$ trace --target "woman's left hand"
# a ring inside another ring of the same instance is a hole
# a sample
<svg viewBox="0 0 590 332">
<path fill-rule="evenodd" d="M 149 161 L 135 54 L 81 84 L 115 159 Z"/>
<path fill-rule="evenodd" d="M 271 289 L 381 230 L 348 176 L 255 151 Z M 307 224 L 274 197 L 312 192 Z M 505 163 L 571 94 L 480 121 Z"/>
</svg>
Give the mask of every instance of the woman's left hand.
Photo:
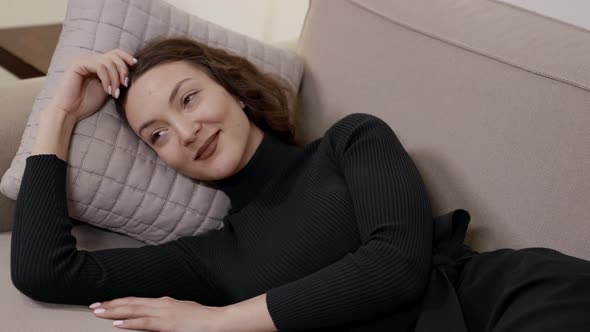
<svg viewBox="0 0 590 332">
<path fill-rule="evenodd" d="M 220 331 L 219 327 L 223 320 L 224 307 L 213 307 L 205 306 L 195 302 L 176 300 L 170 297 L 152 298 L 127 297 L 101 303 L 100 306 L 94 307 L 96 317 L 115 320 L 114 325 L 122 329 L 157 331 L 162 332 L 169 332 Z M 123 321 L 121 325 L 116 325 L 117 321 Z M 96 311 L 98 309 L 104 309 L 104 312 Z"/>
</svg>

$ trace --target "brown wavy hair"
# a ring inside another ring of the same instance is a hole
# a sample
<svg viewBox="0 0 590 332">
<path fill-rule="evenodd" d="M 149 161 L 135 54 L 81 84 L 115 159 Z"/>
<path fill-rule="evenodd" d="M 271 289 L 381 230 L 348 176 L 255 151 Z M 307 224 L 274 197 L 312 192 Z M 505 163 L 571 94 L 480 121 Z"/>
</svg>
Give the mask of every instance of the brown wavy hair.
<svg viewBox="0 0 590 332">
<path fill-rule="evenodd" d="M 290 98 L 294 98 L 294 93 L 288 84 L 281 78 L 272 74 L 259 71 L 254 65 L 245 58 L 232 54 L 225 50 L 211 47 L 192 39 L 184 37 L 160 37 L 149 42 L 134 55 L 138 62 L 129 68 L 128 79 L 128 87 L 121 86 L 119 99 L 115 99 L 116 110 L 123 121 L 128 124 L 127 118 L 125 114 L 125 105 L 127 97 L 127 91 L 140 76 L 157 65 L 176 61 L 185 61 L 204 71 L 209 77 L 225 88 L 228 92 L 246 105 L 244 111 L 250 121 L 263 130 L 270 130 L 280 139 L 289 145 L 302 145 L 295 136 L 295 129 L 292 123 L 288 106 Z"/>
</svg>

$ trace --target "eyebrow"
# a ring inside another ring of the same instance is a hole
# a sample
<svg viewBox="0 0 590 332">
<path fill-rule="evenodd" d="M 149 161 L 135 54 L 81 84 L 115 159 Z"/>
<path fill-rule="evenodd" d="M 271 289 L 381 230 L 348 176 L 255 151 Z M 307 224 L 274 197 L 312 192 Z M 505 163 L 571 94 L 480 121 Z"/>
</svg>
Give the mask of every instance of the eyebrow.
<svg viewBox="0 0 590 332">
<path fill-rule="evenodd" d="M 175 98 L 177 93 L 181 86 L 185 81 L 190 80 L 190 78 L 185 78 L 177 83 L 173 89 L 170 96 L 169 101 L 169 105 L 171 106 Z"/>
<path fill-rule="evenodd" d="M 177 83 L 172 90 L 171 94 L 169 98 L 169 105 L 171 106 L 179 90 L 183 83 L 191 79 L 192 78 L 185 78 Z M 141 125 L 138 131 L 140 135 L 144 129 L 156 122 L 156 120 L 151 120 Z"/>
</svg>

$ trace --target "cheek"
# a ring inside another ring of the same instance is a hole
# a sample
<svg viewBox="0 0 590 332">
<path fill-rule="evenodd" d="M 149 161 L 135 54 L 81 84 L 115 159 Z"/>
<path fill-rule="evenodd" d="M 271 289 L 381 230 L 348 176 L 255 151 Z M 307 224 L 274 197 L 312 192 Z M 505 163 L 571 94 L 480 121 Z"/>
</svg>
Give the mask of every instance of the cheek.
<svg viewBox="0 0 590 332">
<path fill-rule="evenodd" d="M 157 149 L 156 152 L 160 159 L 173 168 L 178 169 L 185 161 L 180 153 L 179 149 L 175 148 L 171 142 L 167 142 L 164 146 Z"/>
</svg>

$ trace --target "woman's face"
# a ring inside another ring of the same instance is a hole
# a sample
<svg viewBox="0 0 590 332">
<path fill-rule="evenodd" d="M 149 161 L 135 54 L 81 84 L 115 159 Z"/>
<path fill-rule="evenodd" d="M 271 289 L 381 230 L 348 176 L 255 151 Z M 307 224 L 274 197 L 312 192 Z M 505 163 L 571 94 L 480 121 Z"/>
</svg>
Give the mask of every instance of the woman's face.
<svg viewBox="0 0 590 332">
<path fill-rule="evenodd" d="M 198 180 L 218 180 L 235 174 L 249 161 L 262 139 L 263 134 L 261 130 L 249 121 L 237 99 L 231 95 L 219 84 L 212 79 L 203 71 L 183 61 L 177 61 L 156 66 L 147 71 L 135 81 L 128 92 L 125 108 L 128 121 L 134 132 L 155 151 L 163 161 L 184 175 Z M 199 150 L 213 136 L 214 140 L 200 157 L 196 159 Z"/>
</svg>

